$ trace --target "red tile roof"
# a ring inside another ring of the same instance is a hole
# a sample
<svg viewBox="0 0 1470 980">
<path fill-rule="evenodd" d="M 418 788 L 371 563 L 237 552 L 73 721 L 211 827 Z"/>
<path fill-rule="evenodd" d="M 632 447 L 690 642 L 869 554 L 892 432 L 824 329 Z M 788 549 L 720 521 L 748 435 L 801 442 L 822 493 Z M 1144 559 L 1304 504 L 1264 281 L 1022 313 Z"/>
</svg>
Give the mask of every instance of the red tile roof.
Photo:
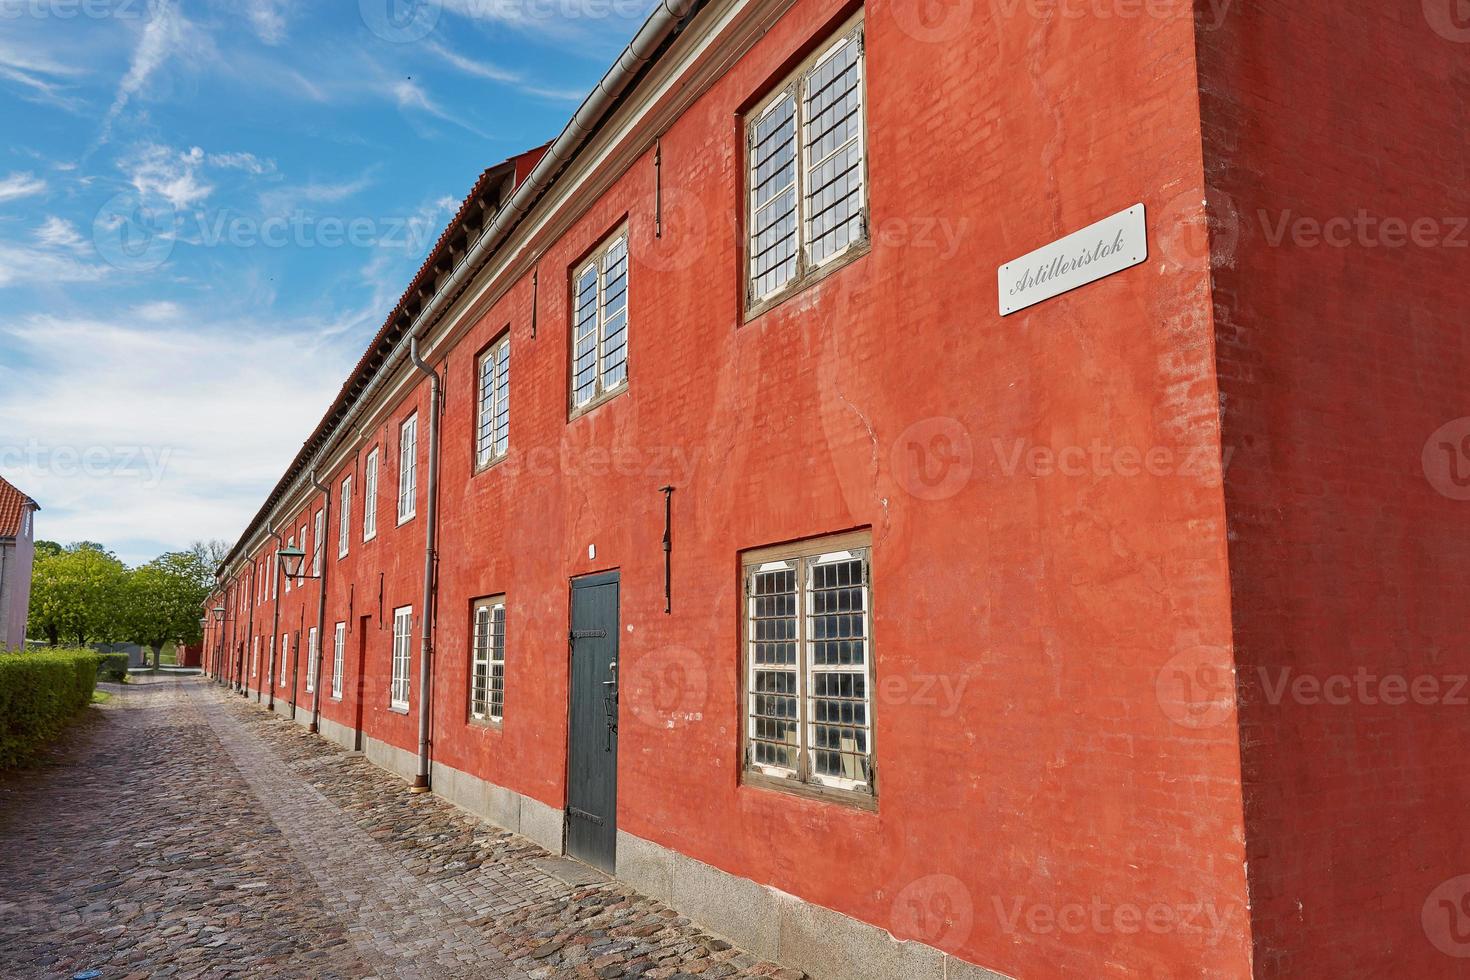
<svg viewBox="0 0 1470 980">
<path fill-rule="evenodd" d="M 33 500 L 2 477 L 0 477 L 0 538 L 16 537 L 19 533 L 27 507 L 40 509 Z"/>
</svg>

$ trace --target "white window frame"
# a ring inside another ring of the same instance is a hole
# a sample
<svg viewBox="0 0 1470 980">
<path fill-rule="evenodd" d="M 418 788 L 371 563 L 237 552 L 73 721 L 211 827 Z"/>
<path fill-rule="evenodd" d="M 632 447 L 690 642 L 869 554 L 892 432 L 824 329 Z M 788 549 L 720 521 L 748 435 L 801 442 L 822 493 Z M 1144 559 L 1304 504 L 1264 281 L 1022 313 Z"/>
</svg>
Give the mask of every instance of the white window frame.
<svg viewBox="0 0 1470 980">
<path fill-rule="evenodd" d="M 758 549 L 741 556 L 744 604 L 742 616 L 744 779 L 750 783 L 814 796 L 844 800 L 868 807 L 876 806 L 877 774 L 874 709 L 876 704 L 871 571 L 871 536 L 864 531 L 807 541 L 799 545 Z M 863 562 L 863 665 L 815 665 L 813 656 L 814 640 L 809 634 L 815 612 L 814 568 L 856 559 Z M 865 778 L 858 779 L 814 772 L 813 755 L 820 749 L 815 745 L 818 722 L 813 716 L 815 676 L 849 673 L 864 677 Z M 789 668 L 758 667 L 753 656 L 754 637 L 752 628 L 757 602 L 754 587 L 756 573 L 793 570 L 796 587 L 796 663 Z M 753 708 L 757 669 L 766 671 L 788 669 L 794 674 L 797 735 L 794 768 L 757 762 L 752 747 L 756 730 L 756 717 Z"/>
<path fill-rule="evenodd" d="M 604 239 L 588 256 L 574 266 L 570 278 L 568 390 L 569 419 L 586 413 L 629 388 L 630 380 L 631 298 L 632 269 L 628 228 L 624 225 Z M 613 385 L 604 385 L 604 375 L 607 369 L 605 345 L 607 321 L 605 302 L 608 270 L 604 262 L 619 243 L 623 249 L 624 282 L 623 313 L 623 358 L 621 379 Z M 594 337 L 593 360 L 593 382 L 590 395 L 581 402 L 577 401 L 576 364 L 578 337 L 578 283 L 589 270 L 595 271 L 596 283 L 592 329 Z"/>
<path fill-rule="evenodd" d="M 277 556 L 273 551 L 268 557 L 271 598 L 274 599 L 278 597 L 279 587 L 279 578 L 277 574 Z"/>
<path fill-rule="evenodd" d="M 345 622 L 337 622 L 334 628 L 334 645 L 330 695 L 334 700 L 341 700 L 343 696 L 343 677 L 345 662 L 346 626 Z"/>
<path fill-rule="evenodd" d="M 367 455 L 364 466 L 363 542 L 369 541 L 375 538 L 377 533 L 377 512 L 380 460 L 379 448 L 375 447 Z"/>
<path fill-rule="evenodd" d="M 509 377 L 510 337 L 508 329 L 502 336 L 491 344 L 477 359 L 475 450 L 476 469 L 481 470 L 505 458 L 508 453 L 509 411 Z M 498 447 L 496 421 L 503 414 L 506 420 L 503 446 Z"/>
<path fill-rule="evenodd" d="M 293 579 L 289 576 L 284 576 L 285 588 L 285 592 L 290 595 L 293 585 Z M 296 537 L 293 535 L 287 537 L 287 546 L 292 548 L 296 547 Z M 304 533 L 302 540 L 303 552 L 304 550 Z"/>
<path fill-rule="evenodd" d="M 308 523 L 304 522 L 301 526 L 299 540 L 299 546 L 304 554 L 298 569 L 298 576 L 296 582 L 297 587 L 304 587 L 306 579 L 307 560 L 305 556 L 312 554 L 312 550 L 308 548 Z"/>
<path fill-rule="evenodd" d="M 266 671 L 266 677 L 268 681 L 275 669 L 275 653 L 276 637 L 273 635 L 268 638 L 268 647 L 266 653 L 266 660 L 264 664 Z"/>
<path fill-rule="evenodd" d="M 744 211 L 746 224 L 742 252 L 746 320 L 776 305 L 864 251 L 870 246 L 865 33 L 861 12 L 836 31 L 833 38 L 791 72 L 745 118 L 746 153 L 744 163 Z M 807 86 L 812 74 L 849 42 L 859 45 L 856 65 L 859 102 L 856 141 L 858 157 L 858 201 L 856 215 L 860 229 L 845 245 L 821 259 L 811 258 L 808 194 L 811 178 L 806 152 L 812 138 L 806 105 Z M 795 162 L 796 267 L 790 279 L 766 293 L 757 293 L 751 266 L 756 222 L 754 134 L 759 121 L 788 98 L 794 102 L 794 121 L 796 129 Z"/>
<path fill-rule="evenodd" d="M 503 722 L 505 690 L 505 645 L 507 637 L 506 604 L 504 595 L 477 600 L 472 608 L 471 629 L 469 712 L 472 720 L 497 724 Z M 494 706 L 494 668 L 498 665 L 500 669 L 500 703 L 498 713 Z M 499 618 L 499 633 L 495 630 L 497 614 Z M 483 691 L 481 682 L 483 668 Z"/>
<path fill-rule="evenodd" d="M 287 683 L 287 652 L 289 648 L 289 632 L 281 634 L 279 665 L 279 684 L 284 687 Z"/>
<path fill-rule="evenodd" d="M 393 612 L 393 638 L 389 700 L 390 708 L 404 712 L 408 711 L 411 692 L 410 674 L 412 649 L 412 628 L 413 606 L 396 607 Z"/>
<path fill-rule="evenodd" d="M 416 411 L 405 419 L 399 429 L 399 458 L 398 481 L 397 522 L 400 525 L 416 517 L 417 477 L 417 440 L 418 416 Z"/>
<path fill-rule="evenodd" d="M 350 548 L 352 475 L 348 475 L 341 481 L 339 495 L 339 560 L 348 556 Z"/>
<path fill-rule="evenodd" d="M 315 673 L 316 661 L 319 654 L 318 643 L 318 632 L 315 626 L 309 628 L 308 635 L 308 666 L 305 688 L 306 693 L 314 693 L 315 687 Z"/>
<path fill-rule="evenodd" d="M 250 676 L 253 677 L 257 676 L 257 671 L 259 660 L 259 636 L 254 636 L 252 639 L 251 663 Z"/>
<path fill-rule="evenodd" d="M 319 578 L 322 574 L 322 570 L 324 562 L 325 540 L 324 510 L 319 509 L 315 513 L 313 520 L 312 576 Z"/>
</svg>

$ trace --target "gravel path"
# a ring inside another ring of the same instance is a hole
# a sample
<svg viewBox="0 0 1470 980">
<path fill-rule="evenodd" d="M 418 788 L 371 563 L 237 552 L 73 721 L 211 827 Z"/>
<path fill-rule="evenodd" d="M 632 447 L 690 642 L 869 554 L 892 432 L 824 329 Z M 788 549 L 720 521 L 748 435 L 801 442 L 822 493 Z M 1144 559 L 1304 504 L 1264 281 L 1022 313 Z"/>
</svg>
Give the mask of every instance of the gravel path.
<svg viewBox="0 0 1470 980">
<path fill-rule="evenodd" d="M 431 795 L 413 796 L 403 782 L 304 729 L 199 678 L 167 678 L 120 687 L 109 704 L 92 709 L 37 769 L 0 776 L 0 973 L 8 977 L 70 977 L 97 969 L 101 978 L 260 976 L 424 978 L 667 977 L 801 976 L 730 947 L 653 900 L 471 816 Z"/>
</svg>

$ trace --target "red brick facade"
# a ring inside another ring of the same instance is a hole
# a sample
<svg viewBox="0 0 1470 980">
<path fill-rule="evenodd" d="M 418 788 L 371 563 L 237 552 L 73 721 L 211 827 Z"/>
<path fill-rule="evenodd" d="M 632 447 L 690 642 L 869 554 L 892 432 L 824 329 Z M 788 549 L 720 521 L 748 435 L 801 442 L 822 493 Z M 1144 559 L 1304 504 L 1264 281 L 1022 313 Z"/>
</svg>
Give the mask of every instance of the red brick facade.
<svg viewBox="0 0 1470 980">
<path fill-rule="evenodd" d="M 617 829 L 682 856 L 1010 976 L 1336 976 L 1405 958 L 1424 976 L 1457 972 L 1420 927 L 1421 903 L 1466 854 L 1463 781 L 1453 779 L 1468 734 L 1463 717 L 1365 708 L 1281 708 L 1255 696 L 1248 666 L 1449 668 L 1464 548 L 1443 543 L 1458 511 L 1416 472 L 1430 425 L 1462 414 L 1464 253 L 1378 254 L 1324 250 L 1304 255 L 1204 235 L 1204 199 L 1339 214 L 1378 199 L 1392 213 L 1465 213 L 1465 47 L 1442 39 L 1413 15 L 1359 3 L 1329 25 L 1288 4 L 1240 1 L 1219 26 L 1187 6 L 1107 18 L 1054 16 L 1027 5 L 797 2 L 706 7 L 599 131 L 601 163 L 569 168 L 420 345 L 444 381 L 431 726 L 432 760 L 561 812 L 567 805 L 568 586 L 575 577 L 616 568 L 622 577 Z M 367 411 L 297 462 L 329 486 L 320 711 L 325 723 L 409 753 L 416 752 L 430 398 L 422 374 L 364 359 Z M 806 798 L 743 781 L 742 552 L 852 530 L 871 539 L 875 806 Z M 858 258 L 748 321 L 744 298 L 745 113 L 840 24 L 863 14 L 869 242 Z M 325 496 L 286 477 L 227 565 L 227 620 L 210 629 L 211 670 L 308 715 L 306 631 L 317 624 L 317 581 L 270 593 L 268 555 L 313 522 Z M 579 259 L 626 225 L 629 256 L 628 389 L 569 421 L 571 278 Z M 996 312 L 996 266 L 1139 201 L 1149 210 L 1146 263 L 1003 319 Z M 468 718 L 472 603 L 504 594 L 507 629 L 504 721 Z M 511 447 L 505 460 L 475 471 L 477 354 L 509 331 Z M 1385 100 L 1337 104 L 1328 57 L 1365 63 L 1384 54 Z M 414 606 L 410 710 L 389 707 L 394 608 Z M 396 524 L 399 426 L 417 412 L 417 516 Z M 283 687 L 265 664 L 276 613 L 299 654 Z M 364 462 L 379 449 L 377 536 L 363 541 Z M 343 698 L 329 697 L 335 623 L 345 623 Z M 664 493 L 672 485 L 671 612 L 665 613 Z M 338 558 L 340 485 L 353 478 L 348 555 Z M 689 84 L 664 88 L 660 68 L 689 55 Z"/>
</svg>

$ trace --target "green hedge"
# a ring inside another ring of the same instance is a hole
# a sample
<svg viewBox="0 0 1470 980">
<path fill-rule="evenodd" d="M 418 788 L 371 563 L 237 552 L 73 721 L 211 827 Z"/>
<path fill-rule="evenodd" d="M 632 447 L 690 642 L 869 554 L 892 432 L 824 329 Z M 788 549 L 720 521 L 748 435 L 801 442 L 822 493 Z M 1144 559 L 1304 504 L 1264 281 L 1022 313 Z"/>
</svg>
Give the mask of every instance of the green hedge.
<svg viewBox="0 0 1470 980">
<path fill-rule="evenodd" d="M 100 655 L 88 650 L 62 650 L 30 653 L 0 654 L 0 769 L 11 768 L 30 759 L 42 745 L 55 737 L 74 716 L 91 702 L 99 667 Z"/>
<path fill-rule="evenodd" d="M 129 657 L 128 653 L 105 653 L 100 655 L 100 662 L 98 674 L 98 680 L 119 683 L 124 683 L 128 677 Z"/>
</svg>

